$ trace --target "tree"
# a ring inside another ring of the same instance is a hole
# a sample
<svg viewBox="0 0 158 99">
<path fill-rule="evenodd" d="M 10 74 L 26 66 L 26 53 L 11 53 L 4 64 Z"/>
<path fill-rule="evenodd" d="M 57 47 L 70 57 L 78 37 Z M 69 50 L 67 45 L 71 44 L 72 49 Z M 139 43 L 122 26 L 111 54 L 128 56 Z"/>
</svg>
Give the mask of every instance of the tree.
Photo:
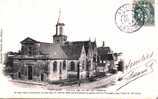
<svg viewBox="0 0 158 99">
<path fill-rule="evenodd" d="M 117 69 L 118 71 L 122 71 L 123 73 L 124 69 L 124 62 L 125 61 L 121 60 L 118 62 L 118 66 Z"/>
<path fill-rule="evenodd" d="M 13 56 L 16 54 L 13 52 L 9 52 L 5 54 L 5 58 L 4 63 L 5 67 L 4 67 L 3 71 L 5 75 L 13 77 L 12 76 L 11 74 L 12 74 L 14 70 L 13 69 Z"/>
</svg>

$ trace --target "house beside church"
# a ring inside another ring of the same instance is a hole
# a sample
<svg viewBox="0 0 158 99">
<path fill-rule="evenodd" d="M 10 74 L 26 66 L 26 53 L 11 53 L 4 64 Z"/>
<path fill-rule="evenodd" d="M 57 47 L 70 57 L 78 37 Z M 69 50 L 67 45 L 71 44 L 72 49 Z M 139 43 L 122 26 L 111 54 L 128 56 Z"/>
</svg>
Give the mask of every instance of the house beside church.
<svg viewBox="0 0 158 99">
<path fill-rule="evenodd" d="M 9 74 L 13 79 L 29 80 L 36 81 L 54 81 L 66 79 L 86 79 L 90 77 L 93 77 L 96 73 L 97 72 L 102 72 L 108 71 L 109 68 L 113 70 L 114 64 L 114 57 L 109 47 L 101 46 L 103 47 L 97 47 L 96 41 L 86 40 L 88 41 L 67 41 L 67 37 L 64 33 L 64 28 L 65 24 L 63 23 L 58 19 L 56 26 L 56 32 L 54 36 L 53 37 L 53 42 L 51 43 L 41 42 L 36 40 L 29 37 L 28 37 L 22 41 L 21 42 L 21 50 L 17 53 L 8 53 L 8 58 L 10 58 L 8 64 L 9 65 L 6 65 L 7 70 L 10 71 Z"/>
</svg>

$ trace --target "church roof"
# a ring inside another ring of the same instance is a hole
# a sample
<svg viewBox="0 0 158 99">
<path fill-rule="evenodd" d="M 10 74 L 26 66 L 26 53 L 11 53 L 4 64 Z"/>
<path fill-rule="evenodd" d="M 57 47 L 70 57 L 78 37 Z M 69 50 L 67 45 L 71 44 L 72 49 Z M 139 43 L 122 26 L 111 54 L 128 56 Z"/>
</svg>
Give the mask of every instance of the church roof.
<svg viewBox="0 0 158 99">
<path fill-rule="evenodd" d="M 106 54 L 111 52 L 111 51 L 110 47 L 98 47 L 97 49 L 98 55 L 101 55 Z"/>
<path fill-rule="evenodd" d="M 39 42 L 29 37 L 28 37 L 22 41 L 20 42 L 23 43 L 37 43 Z"/>
<path fill-rule="evenodd" d="M 84 46 L 86 53 L 87 55 L 88 51 L 89 46 L 90 47 L 89 43 L 93 43 L 89 41 L 77 41 L 75 42 L 66 42 L 65 44 L 61 45 L 50 43 L 40 43 L 40 48 L 41 54 L 44 54 L 49 56 L 54 59 L 71 59 L 69 60 L 74 59 L 78 59 L 80 57 L 82 48 Z"/>
<path fill-rule="evenodd" d="M 40 54 L 47 55 L 51 58 L 54 59 L 67 59 L 68 58 L 64 51 L 63 50 L 59 45 L 50 43 L 42 43 L 44 42 L 40 43 L 40 49 L 39 47 L 40 53 Z"/>
<path fill-rule="evenodd" d="M 88 53 L 88 49 L 91 47 L 93 48 L 97 45 L 93 42 L 89 41 L 80 41 L 70 42 L 66 42 L 63 44 L 48 43 L 44 42 L 40 42 L 28 37 L 29 38 L 27 38 L 20 42 L 23 43 L 37 43 L 38 45 L 39 50 L 41 55 L 46 55 L 50 57 L 48 58 L 55 59 L 79 59 L 79 58 L 81 54 L 82 47 L 84 46 L 84 47 L 86 54 Z"/>
<path fill-rule="evenodd" d="M 65 53 L 67 55 L 68 59 L 79 59 L 79 58 L 81 54 L 82 46 L 84 45 L 63 45 L 65 46 L 61 46 L 61 47 Z"/>
<path fill-rule="evenodd" d="M 50 43 L 40 43 L 40 50 L 41 54 L 47 55 L 54 59 L 78 59 L 80 57 L 82 48 L 84 46 L 86 53 L 88 53 L 89 43 L 91 42 L 87 41 L 77 41 L 75 42 L 66 42 L 66 43 L 62 45 Z"/>
<path fill-rule="evenodd" d="M 73 45 L 75 47 L 79 47 L 80 45 L 80 47 L 84 46 L 86 53 L 87 54 L 88 54 L 88 50 L 91 46 L 93 49 L 96 47 L 96 43 L 94 42 L 92 42 L 88 40 L 89 41 L 81 41 L 67 42 L 64 44 L 69 45 Z"/>
<path fill-rule="evenodd" d="M 99 56 L 101 60 L 113 60 L 113 54 L 109 52 L 111 52 L 111 51 L 110 47 L 99 47 L 97 48 L 98 56 Z"/>
</svg>

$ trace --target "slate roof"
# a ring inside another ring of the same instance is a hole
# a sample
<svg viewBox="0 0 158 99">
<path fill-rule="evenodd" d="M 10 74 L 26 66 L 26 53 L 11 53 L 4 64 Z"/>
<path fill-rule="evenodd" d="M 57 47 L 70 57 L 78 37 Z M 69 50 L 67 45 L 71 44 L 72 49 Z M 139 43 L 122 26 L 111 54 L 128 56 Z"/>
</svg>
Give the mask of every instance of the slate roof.
<svg viewBox="0 0 158 99">
<path fill-rule="evenodd" d="M 79 58 L 81 54 L 82 49 L 82 45 L 75 45 L 71 44 L 73 45 L 67 45 L 61 46 L 62 50 L 64 51 L 67 56 L 68 59 L 79 59 Z"/>
<path fill-rule="evenodd" d="M 91 46 L 93 50 L 96 46 L 96 43 L 94 42 L 92 42 L 88 40 L 89 41 L 81 41 L 67 42 L 64 44 L 68 45 L 72 45 L 76 47 L 79 47 L 80 45 L 80 47 L 84 45 L 84 47 L 87 55 L 88 53 L 89 46 L 90 48 Z"/>
<path fill-rule="evenodd" d="M 113 60 L 113 54 L 109 52 L 111 52 L 111 51 L 110 47 L 99 47 L 97 48 L 98 56 L 99 56 L 101 60 Z"/>
<path fill-rule="evenodd" d="M 89 46 L 89 41 L 74 41 L 76 42 L 70 42 L 65 44 L 69 46 L 71 46 L 69 45 L 76 47 L 76 49 L 80 47 L 81 48 L 82 48 L 83 44 L 86 52 L 86 54 L 87 54 Z"/>
<path fill-rule="evenodd" d="M 95 42 L 87 41 L 81 41 L 69 42 L 65 42 L 65 43 L 60 45 L 58 44 L 52 43 L 40 42 L 28 37 L 29 38 L 27 38 L 20 42 L 23 43 L 35 43 L 39 44 L 39 50 L 41 55 L 46 55 L 50 57 L 48 58 L 55 59 L 79 59 L 79 58 L 81 54 L 82 47 L 84 46 L 86 53 L 87 55 L 88 51 L 88 50 L 90 46 L 94 49 L 96 45 L 96 43 Z"/>
<path fill-rule="evenodd" d="M 40 43 L 40 48 L 39 49 L 41 54 L 46 55 L 48 55 L 50 58 L 55 59 L 67 59 L 68 58 L 64 51 L 63 50 L 59 45 L 50 43 L 42 43 L 44 42 Z"/>
<path fill-rule="evenodd" d="M 111 51 L 110 47 L 98 47 L 97 49 L 98 55 L 101 55 L 106 54 L 111 52 Z"/>
<path fill-rule="evenodd" d="M 50 43 L 40 43 L 40 48 L 41 54 L 49 55 L 51 58 L 58 59 L 78 59 L 80 57 L 82 48 L 84 46 L 86 53 L 88 53 L 89 43 L 89 41 L 78 41 L 76 42 L 66 42 L 65 44 L 61 45 Z"/>
</svg>

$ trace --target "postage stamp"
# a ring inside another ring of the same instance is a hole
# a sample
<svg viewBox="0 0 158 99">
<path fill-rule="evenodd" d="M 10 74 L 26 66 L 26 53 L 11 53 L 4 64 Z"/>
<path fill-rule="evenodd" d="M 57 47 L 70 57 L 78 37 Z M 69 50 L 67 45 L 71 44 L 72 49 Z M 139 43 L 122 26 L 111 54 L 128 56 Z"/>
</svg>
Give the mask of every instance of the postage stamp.
<svg viewBox="0 0 158 99">
<path fill-rule="evenodd" d="M 154 5 L 154 1 L 142 0 L 137 0 L 139 1 L 135 1 L 131 4 L 125 4 L 120 7 L 116 12 L 115 17 L 115 21 L 117 26 L 121 31 L 129 33 L 135 32 L 139 30 L 142 26 L 154 26 L 155 21 L 154 20 L 154 10 L 155 12 L 154 8 L 153 3 Z"/>
<path fill-rule="evenodd" d="M 139 0 L 135 2 L 136 4 L 136 6 L 138 6 L 143 9 L 144 15 L 144 26 L 154 26 L 155 24 L 155 6 L 154 8 L 155 1 L 153 0 Z"/>
</svg>

